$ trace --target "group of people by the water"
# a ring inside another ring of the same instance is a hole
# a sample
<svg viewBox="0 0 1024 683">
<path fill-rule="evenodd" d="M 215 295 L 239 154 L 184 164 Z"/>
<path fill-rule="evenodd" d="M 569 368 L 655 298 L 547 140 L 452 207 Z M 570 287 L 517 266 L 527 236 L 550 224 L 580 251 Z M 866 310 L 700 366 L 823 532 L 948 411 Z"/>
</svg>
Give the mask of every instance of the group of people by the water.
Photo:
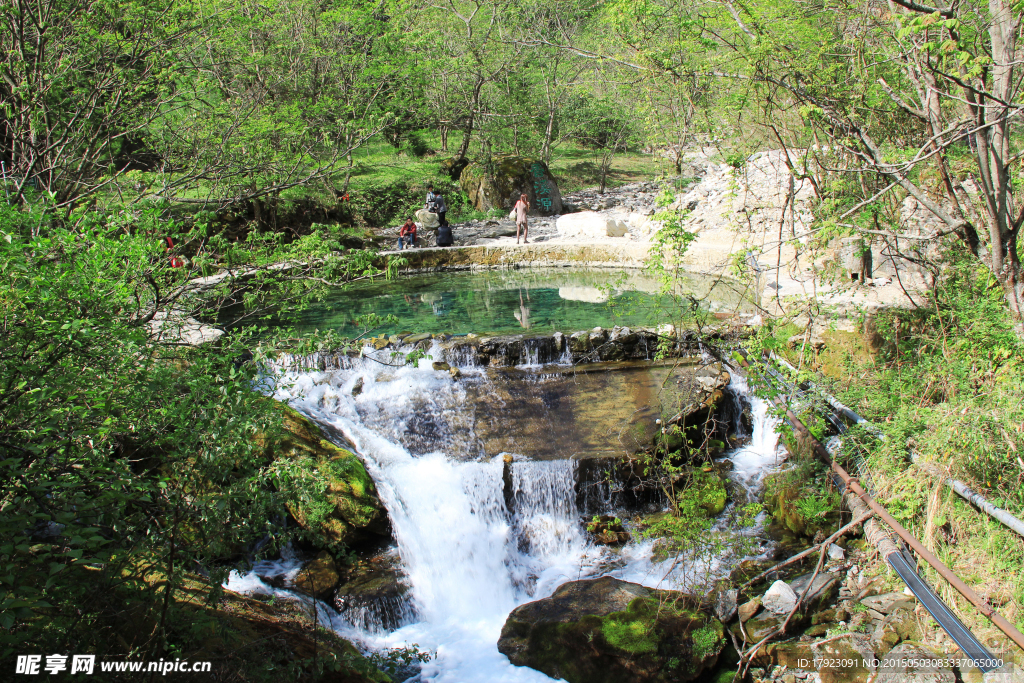
<svg viewBox="0 0 1024 683">
<path fill-rule="evenodd" d="M 435 190 L 432 184 L 427 184 L 427 195 L 424 208 L 427 212 L 436 214 L 439 223 L 437 231 L 436 245 L 440 247 L 452 246 L 454 242 L 452 230 L 446 218 L 447 206 L 443 196 L 440 191 Z M 516 223 L 516 243 L 519 244 L 521 231 L 523 243 L 527 243 L 528 226 L 527 217 L 531 206 L 524 192 L 515 204 L 509 218 L 514 218 Z M 401 250 L 407 247 L 413 248 L 418 246 L 417 235 L 417 224 L 410 215 L 399 230 L 398 249 Z"/>
<path fill-rule="evenodd" d="M 428 212 L 436 215 L 439 223 L 437 232 L 436 245 L 440 247 L 451 246 L 454 242 L 452 230 L 446 218 L 447 206 L 442 193 L 434 188 L 432 184 L 427 184 L 427 194 L 424 209 Z M 417 225 L 410 215 L 401 227 L 399 233 L 398 247 L 401 251 L 406 247 L 417 247 Z"/>
</svg>

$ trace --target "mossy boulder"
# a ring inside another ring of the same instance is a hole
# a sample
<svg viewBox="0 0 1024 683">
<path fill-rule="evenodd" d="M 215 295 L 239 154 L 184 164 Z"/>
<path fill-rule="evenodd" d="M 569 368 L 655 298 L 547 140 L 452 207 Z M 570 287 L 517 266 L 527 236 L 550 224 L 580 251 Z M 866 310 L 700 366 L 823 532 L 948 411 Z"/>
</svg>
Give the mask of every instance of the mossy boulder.
<svg viewBox="0 0 1024 683">
<path fill-rule="evenodd" d="M 530 215 L 557 215 L 562 213 L 562 199 L 556 182 L 546 164 L 538 159 L 506 155 L 492 157 L 490 164 L 478 162 L 471 163 L 464 168 L 459 179 L 460 184 L 474 207 L 485 212 L 495 209 L 510 211 L 521 194 L 526 194 L 531 207 Z"/>
<path fill-rule="evenodd" d="M 266 676 L 239 677 L 239 680 L 280 680 L 280 671 L 297 665 L 310 677 L 301 679 L 327 683 L 390 683 L 391 678 L 375 668 L 352 643 L 313 623 L 300 603 L 287 601 L 272 604 L 228 592 L 218 609 L 205 608 L 216 621 L 204 648 L 191 659 L 223 660 L 227 656 L 262 665 Z"/>
<path fill-rule="evenodd" d="M 282 405 L 284 416 L 282 433 L 268 445 L 268 453 L 274 460 L 271 469 L 276 486 L 284 494 L 288 510 L 305 532 L 305 538 L 321 548 L 333 548 L 376 540 L 389 536 L 387 512 L 377 493 L 375 484 L 358 456 L 326 439 L 322 430 L 307 418 L 288 406 Z"/>
<path fill-rule="evenodd" d="M 463 157 L 452 157 L 441 161 L 439 165 L 439 169 L 441 173 L 455 180 L 459 180 L 463 171 L 469 163 L 469 160 Z"/>
<path fill-rule="evenodd" d="M 313 621 L 304 604 L 295 600 L 243 595 L 210 583 L 210 578 L 176 570 L 171 602 L 165 603 L 168 574 L 148 557 L 120 558 L 128 564 L 119 563 L 97 567 L 81 567 L 76 577 L 84 594 L 90 595 L 91 619 L 72 633 L 102 658 L 123 657 L 125 652 L 146 652 L 154 646 L 153 636 L 163 622 L 166 642 L 174 644 L 174 655 L 192 661 L 213 661 L 216 680 L 243 681 L 247 683 L 278 683 L 288 671 L 287 680 L 314 683 L 388 683 L 391 679 L 372 665 L 352 643 Z M 185 676 L 171 677 L 176 680 L 203 680 Z"/>
<path fill-rule="evenodd" d="M 323 599 L 331 597 L 340 580 L 340 575 L 333 557 L 326 551 L 322 551 L 318 556 L 304 566 L 295 578 L 294 583 L 296 589 L 307 594 L 319 599 Z"/>
<path fill-rule="evenodd" d="M 789 535 L 795 541 L 804 538 L 811 539 L 820 534 L 828 535 L 838 527 L 839 518 L 838 497 L 834 493 L 820 492 L 807 487 L 804 482 L 794 476 L 794 471 L 784 471 L 766 477 L 765 482 L 764 504 L 772 519 L 770 530 L 784 539 Z"/>
<path fill-rule="evenodd" d="M 699 680 L 713 668 L 725 643 L 723 625 L 705 611 L 696 609 L 698 600 L 676 592 L 655 590 L 609 577 L 565 583 L 550 597 L 520 606 L 509 615 L 498 642 L 498 648 L 514 665 L 531 667 L 555 678 L 563 678 L 570 683 L 663 683 Z"/>
</svg>

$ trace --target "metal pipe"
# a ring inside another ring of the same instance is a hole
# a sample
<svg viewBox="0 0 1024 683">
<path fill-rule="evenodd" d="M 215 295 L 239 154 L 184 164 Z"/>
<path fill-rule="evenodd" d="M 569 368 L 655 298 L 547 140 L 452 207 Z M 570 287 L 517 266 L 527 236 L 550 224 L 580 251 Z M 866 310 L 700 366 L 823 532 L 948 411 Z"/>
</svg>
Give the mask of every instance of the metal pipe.
<svg viewBox="0 0 1024 683">
<path fill-rule="evenodd" d="M 976 507 L 1000 522 L 1024 538 L 1024 522 L 1014 516 L 1008 512 L 994 505 L 982 496 L 974 491 L 964 483 L 948 476 L 932 463 L 925 462 L 917 452 L 911 449 L 911 457 L 916 466 L 928 474 L 944 481 L 945 485 Z"/>
<path fill-rule="evenodd" d="M 994 505 L 963 482 L 950 477 L 934 466 L 921 460 L 921 455 L 911 448 L 909 450 L 913 463 L 929 474 L 944 481 L 947 486 L 963 498 L 1019 535 L 1024 536 L 1024 522 L 1005 510 Z M 871 433 L 884 441 L 885 436 L 880 429 L 824 391 L 812 383 L 808 383 L 815 391 L 845 418 L 857 424 L 861 424 Z M 773 353 L 772 359 L 791 370 L 795 371 L 792 365 Z"/>
<path fill-rule="evenodd" d="M 792 411 L 782 403 L 793 429 L 810 442 L 815 454 L 830 466 L 844 482 L 867 506 L 914 550 L 917 555 L 926 561 L 947 581 L 1019 647 L 1024 651 L 1024 635 L 1007 620 L 999 614 L 969 586 L 964 582 L 901 525 L 861 487 L 857 479 L 849 475 L 839 464 L 832 460 L 824 446 L 815 438 Z"/>
</svg>

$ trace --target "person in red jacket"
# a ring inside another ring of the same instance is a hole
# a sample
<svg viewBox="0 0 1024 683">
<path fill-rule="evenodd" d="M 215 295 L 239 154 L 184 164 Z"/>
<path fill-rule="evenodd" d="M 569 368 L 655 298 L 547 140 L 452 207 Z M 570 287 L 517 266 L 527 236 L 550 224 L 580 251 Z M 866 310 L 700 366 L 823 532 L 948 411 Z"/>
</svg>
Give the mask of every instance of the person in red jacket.
<svg viewBox="0 0 1024 683">
<path fill-rule="evenodd" d="M 184 261 L 177 255 L 173 253 L 174 245 L 171 236 L 166 236 L 164 239 L 164 243 L 165 251 L 169 258 L 169 263 L 172 268 L 178 268 L 184 266 Z"/>
<path fill-rule="evenodd" d="M 401 227 L 399 234 L 398 246 L 399 250 L 402 250 L 406 244 L 411 247 L 416 247 L 416 234 L 417 226 L 410 216 Z"/>
</svg>

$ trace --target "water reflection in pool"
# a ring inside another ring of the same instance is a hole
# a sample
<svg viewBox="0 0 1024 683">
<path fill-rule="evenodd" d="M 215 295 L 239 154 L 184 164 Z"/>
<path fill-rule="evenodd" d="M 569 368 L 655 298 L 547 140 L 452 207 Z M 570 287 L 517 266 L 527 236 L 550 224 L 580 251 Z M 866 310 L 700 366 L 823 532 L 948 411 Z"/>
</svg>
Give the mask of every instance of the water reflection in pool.
<svg viewBox="0 0 1024 683">
<path fill-rule="evenodd" d="M 367 313 L 396 316 L 398 323 L 375 329 L 374 333 L 394 333 L 399 331 L 494 334 L 528 331 L 537 333 L 580 330 L 597 327 L 654 325 L 675 317 L 671 312 L 676 298 L 660 293 L 660 282 L 637 271 L 557 268 L 468 272 L 464 271 L 405 276 L 396 279 L 357 283 L 300 312 L 281 311 L 271 324 L 294 326 L 299 333 L 315 330 L 332 330 L 343 336 L 356 336 L 363 333 L 356 320 Z M 678 293 L 701 299 L 712 312 L 752 312 L 752 306 L 744 299 L 740 283 L 688 274 L 682 278 Z"/>
</svg>

